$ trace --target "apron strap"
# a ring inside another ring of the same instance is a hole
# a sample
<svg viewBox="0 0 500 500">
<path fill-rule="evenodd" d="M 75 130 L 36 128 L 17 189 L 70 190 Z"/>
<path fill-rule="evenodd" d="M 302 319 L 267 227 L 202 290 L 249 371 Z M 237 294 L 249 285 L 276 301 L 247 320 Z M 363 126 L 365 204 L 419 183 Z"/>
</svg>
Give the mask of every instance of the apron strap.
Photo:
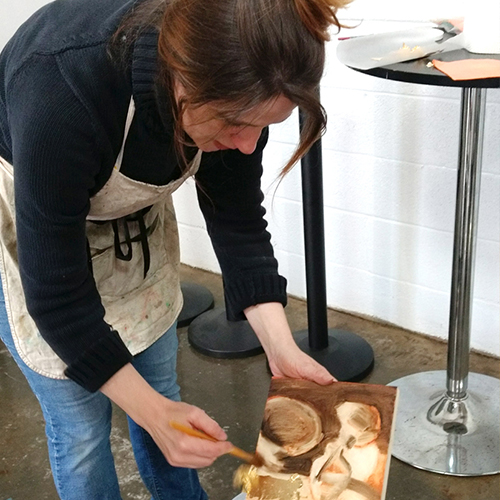
<svg viewBox="0 0 500 500">
<path fill-rule="evenodd" d="M 139 235 L 142 249 L 143 253 L 144 265 L 144 277 L 145 279 L 150 266 L 150 254 L 148 240 L 148 235 L 147 230 L 144 219 L 144 214 L 143 210 L 138 212 L 137 213 L 137 219 L 139 226 Z"/>
<path fill-rule="evenodd" d="M 148 241 L 148 237 L 154 230 L 158 222 L 158 214 L 148 228 L 145 223 L 144 216 L 151 210 L 151 206 L 126 216 L 111 221 L 114 234 L 114 240 L 115 254 L 116 258 L 125 261 L 130 261 L 132 258 L 132 242 L 140 242 L 143 254 L 144 266 L 144 279 L 150 267 L 150 251 Z M 131 238 L 128 223 L 130 222 L 137 222 L 139 231 L 139 234 Z M 123 225 L 123 235 L 125 241 L 121 241 L 119 224 Z M 126 252 L 123 252 L 122 245 L 126 245 Z"/>
<path fill-rule="evenodd" d="M 128 135 L 134 117 L 135 111 L 135 104 L 132 96 L 130 101 L 126 120 L 122 145 L 115 163 L 115 169 L 120 171 L 124 153 L 125 145 Z"/>
<path fill-rule="evenodd" d="M 130 261 L 132 258 L 132 248 L 129 230 L 127 221 L 125 216 L 123 218 L 112 220 L 112 226 L 114 233 L 114 238 L 115 256 L 119 259 L 125 261 Z M 119 223 L 123 224 L 123 228 L 125 240 L 124 244 L 125 244 L 127 248 L 127 252 L 125 254 L 122 250 L 122 244 L 120 240 Z"/>
<path fill-rule="evenodd" d="M 87 262 L 88 268 L 91 274 L 92 276 L 93 274 L 93 270 L 92 257 L 91 253 L 90 244 L 88 238 L 86 238 L 86 244 L 87 258 Z"/>
</svg>

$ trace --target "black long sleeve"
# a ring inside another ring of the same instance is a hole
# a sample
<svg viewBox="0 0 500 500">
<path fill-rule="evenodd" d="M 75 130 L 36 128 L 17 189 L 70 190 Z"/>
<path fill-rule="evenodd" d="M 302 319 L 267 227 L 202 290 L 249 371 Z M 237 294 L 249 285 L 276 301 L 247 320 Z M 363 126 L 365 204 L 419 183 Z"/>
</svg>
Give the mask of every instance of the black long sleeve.
<svg viewBox="0 0 500 500">
<path fill-rule="evenodd" d="M 71 367 L 69 374 L 83 382 L 92 371 L 88 387 L 97 388 L 117 370 L 131 359 L 131 355 L 104 319 L 105 312 L 87 261 L 85 225 L 89 206 L 89 193 L 93 190 L 102 159 L 99 153 L 106 149 L 100 144 L 98 132 L 91 118 L 61 75 L 57 79 L 57 58 L 34 57 L 20 71 L 11 85 L 7 98 L 7 105 L 18 112 L 11 112 L 10 132 L 13 139 L 12 150 L 15 166 L 14 178 L 19 266 L 28 310 L 34 319 L 41 334 L 62 360 Z M 47 112 L 40 112 L 40 104 L 43 100 Z M 37 86 L 33 88 L 30 82 L 36 78 Z M 24 98 L 30 90 L 32 99 Z"/>
<path fill-rule="evenodd" d="M 231 150 L 212 154 L 203 162 L 196 177 L 199 203 L 207 224 L 207 228 L 223 273 L 226 310 L 228 319 L 235 320 L 244 319 L 243 310 L 252 305 L 268 302 L 279 302 L 286 306 L 286 281 L 277 271 L 278 264 L 274 256 L 262 202 L 264 198 L 261 188 L 262 164 L 262 152 L 268 140 L 268 129 L 264 129 L 253 155 L 245 155 L 236 150 Z"/>
</svg>

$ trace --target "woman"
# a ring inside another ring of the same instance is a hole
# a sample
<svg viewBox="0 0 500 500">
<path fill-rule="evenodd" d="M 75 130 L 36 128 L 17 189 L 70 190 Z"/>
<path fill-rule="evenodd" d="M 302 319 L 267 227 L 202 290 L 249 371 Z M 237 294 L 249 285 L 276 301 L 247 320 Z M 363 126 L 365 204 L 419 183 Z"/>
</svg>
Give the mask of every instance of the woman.
<svg viewBox="0 0 500 500">
<path fill-rule="evenodd" d="M 44 412 L 51 465 L 58 493 L 62 499 L 120 499 L 109 442 L 111 399 L 128 414 L 131 439 L 141 476 L 154 498 L 205 499 L 194 469 L 208 465 L 231 448 L 222 429 L 199 408 L 180 402 L 175 373 L 176 334 L 174 324 L 182 306 L 178 272 L 179 254 L 175 219 L 170 194 L 189 176 L 196 175 L 199 201 L 224 277 L 226 307 L 231 320 L 247 318 L 262 343 L 274 375 L 309 379 L 327 385 L 334 377 L 295 346 L 282 308 L 286 303 L 285 279 L 279 276 L 265 222 L 260 185 L 262 152 L 267 140 L 267 126 L 285 120 L 298 105 L 306 116 L 299 148 L 283 171 L 292 167 L 324 129 L 325 117 L 315 92 L 323 71 L 325 43 L 331 23 L 338 25 L 335 12 L 346 0 L 58 0 L 37 11 L 18 31 L 0 55 L 0 246 L 2 285 L 5 296 L 1 335 L 29 382 Z M 214 443 L 183 435 L 168 426 L 169 419 L 193 426 L 222 441 Z"/>
</svg>

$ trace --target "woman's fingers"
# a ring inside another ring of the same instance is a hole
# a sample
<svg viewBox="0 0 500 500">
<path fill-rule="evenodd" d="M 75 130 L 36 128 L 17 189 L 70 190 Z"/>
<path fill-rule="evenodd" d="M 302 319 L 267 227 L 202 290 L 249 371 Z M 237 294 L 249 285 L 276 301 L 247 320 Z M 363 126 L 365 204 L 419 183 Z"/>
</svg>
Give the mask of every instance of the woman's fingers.
<svg viewBox="0 0 500 500">
<path fill-rule="evenodd" d="M 189 418 L 189 422 L 193 428 L 197 429 L 220 441 L 225 441 L 227 438 L 225 431 L 221 428 L 217 422 L 210 417 L 202 410 L 193 412 L 193 413 Z"/>
<path fill-rule="evenodd" d="M 324 367 L 302 351 L 298 347 L 289 350 L 285 353 L 281 353 L 272 360 L 270 360 L 270 365 L 273 375 L 283 377 L 311 380 L 321 385 L 326 385 L 336 381 L 335 377 Z"/>
<path fill-rule="evenodd" d="M 312 362 L 305 364 L 302 368 L 302 378 L 313 381 L 321 385 L 328 385 L 336 380 L 327 369 L 318 363 L 311 359 Z"/>
<path fill-rule="evenodd" d="M 202 410 L 191 405 L 166 400 L 168 406 L 165 412 L 165 418 L 160 422 L 155 422 L 149 432 L 171 465 L 193 468 L 204 467 L 210 465 L 220 456 L 227 453 L 232 449 L 233 445 L 226 440 L 227 436 L 217 423 Z M 190 428 L 195 428 L 216 439 L 216 442 L 210 440 L 192 436 L 173 428 L 170 424 L 171 420 Z"/>
<path fill-rule="evenodd" d="M 212 442 L 204 440 L 200 438 L 184 435 L 176 430 L 175 443 L 169 447 L 167 458 L 172 465 L 185 467 L 196 468 L 205 467 L 210 465 L 220 456 L 228 452 L 233 447 L 228 441 L 220 442 Z"/>
<path fill-rule="evenodd" d="M 226 441 L 222 442 L 211 442 L 198 438 L 184 435 L 182 436 L 176 436 L 176 443 L 171 447 L 169 461 L 172 465 L 196 468 L 208 466 L 212 464 L 217 458 L 229 452 L 233 448 L 232 444 Z"/>
<path fill-rule="evenodd" d="M 178 441 L 176 447 L 177 457 L 180 459 L 192 457 L 201 461 L 206 465 L 211 464 L 216 458 L 229 452 L 233 448 L 232 444 L 226 441 L 220 441 L 214 442 L 195 437 L 183 435 L 178 435 L 177 437 Z"/>
</svg>

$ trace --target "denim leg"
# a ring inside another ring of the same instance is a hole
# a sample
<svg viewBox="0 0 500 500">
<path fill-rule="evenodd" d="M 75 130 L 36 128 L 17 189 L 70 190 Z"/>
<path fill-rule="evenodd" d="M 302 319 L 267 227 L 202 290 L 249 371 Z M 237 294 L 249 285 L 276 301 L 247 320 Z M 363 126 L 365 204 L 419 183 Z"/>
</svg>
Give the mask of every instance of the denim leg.
<svg viewBox="0 0 500 500">
<path fill-rule="evenodd" d="M 130 436 L 135 456 L 142 479 L 155 500 L 205 500 L 209 498 L 201 487 L 196 470 L 171 466 L 148 433 L 128 417 Z M 177 384 L 176 365 L 178 342 L 177 338 L 176 325 L 175 323 L 164 335 L 151 346 L 134 358 L 133 365 L 155 390 L 171 400 L 180 401 L 179 388 Z"/>
<path fill-rule="evenodd" d="M 115 500 L 121 499 L 116 472 L 110 446 L 111 416 L 111 404 L 108 398 L 99 392 L 90 393 L 71 381 L 49 379 L 38 375 L 33 381 L 33 377 L 26 377 L 40 402 L 45 419 L 51 465 L 57 490 L 62 500 L 80 500 L 84 498 L 92 499 Z"/>
<path fill-rule="evenodd" d="M 3 294 L 0 286 L 0 336 L 28 381 L 41 406 L 45 420 L 50 462 L 55 484 L 61 500 L 80 500 L 84 499 L 121 500 L 118 482 L 110 447 L 111 407 L 110 401 L 99 392 L 92 394 L 70 380 L 59 380 L 41 376 L 26 366 L 19 356 L 15 348 L 7 319 Z"/>
</svg>

